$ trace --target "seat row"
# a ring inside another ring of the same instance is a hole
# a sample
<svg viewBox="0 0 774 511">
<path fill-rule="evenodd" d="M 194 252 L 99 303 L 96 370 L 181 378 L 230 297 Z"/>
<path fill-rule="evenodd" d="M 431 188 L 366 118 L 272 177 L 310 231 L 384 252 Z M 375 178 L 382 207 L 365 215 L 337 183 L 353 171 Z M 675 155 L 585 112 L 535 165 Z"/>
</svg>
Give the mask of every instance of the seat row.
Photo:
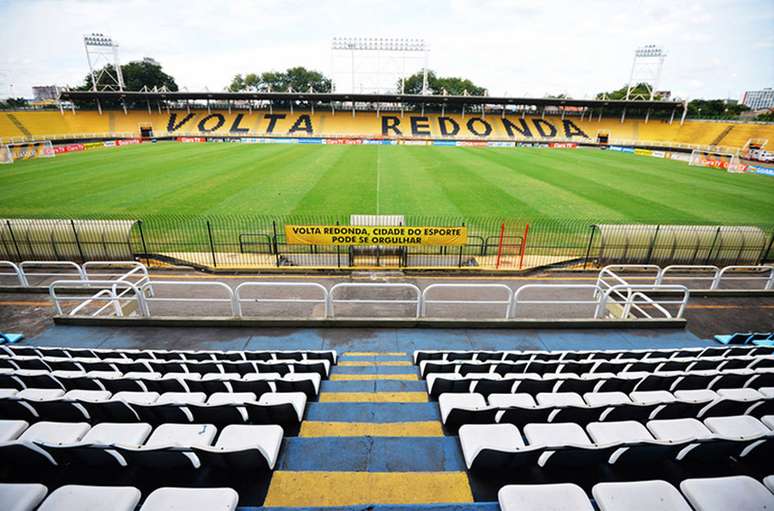
<svg viewBox="0 0 774 511">
<path fill-rule="evenodd" d="M 419 364 L 420 374 L 424 378 L 431 374 L 444 373 L 465 374 L 480 373 L 494 373 L 498 374 L 517 373 L 552 374 L 559 373 L 584 374 L 671 371 L 689 371 L 774 368 L 774 357 L 764 356 L 722 358 L 718 357 L 638 360 L 592 361 L 501 361 L 497 362 L 487 361 L 424 361 Z"/>
<path fill-rule="evenodd" d="M 66 391 L 75 390 L 99 390 L 113 392 L 129 391 L 176 392 L 201 392 L 209 395 L 222 392 L 252 392 L 258 395 L 268 392 L 304 392 L 310 400 L 318 396 L 321 380 L 320 374 L 314 373 L 252 373 L 241 375 L 234 373 L 209 373 L 202 375 L 198 373 L 122 373 L 106 371 L 56 371 L 34 370 L 0 370 L 0 389 L 13 389 L 20 390 L 30 388 L 61 389 Z"/>
<path fill-rule="evenodd" d="M 743 511 L 765 510 L 774 508 L 774 476 L 765 477 L 763 484 L 748 476 L 733 476 L 729 477 L 687 479 L 681 482 L 679 490 L 666 481 L 660 480 L 598 483 L 590 490 L 599 511 L 726 511 L 732 509 Z M 581 487 L 570 483 L 534 485 L 509 485 L 499 489 L 498 498 L 501 511 L 544 511 L 548 509 L 555 511 L 595 511 L 594 507 Z"/>
<path fill-rule="evenodd" d="M 439 408 L 442 421 L 447 430 L 453 433 L 463 424 L 505 423 L 520 426 L 530 423 L 550 423 L 565 422 L 586 423 L 629 420 L 643 422 L 655 419 L 702 418 L 736 415 L 750 415 L 756 417 L 774 414 L 774 388 L 765 388 L 762 393 L 752 389 L 723 389 L 716 392 L 709 390 L 678 391 L 671 393 L 664 391 L 651 391 L 633 392 L 628 395 L 621 392 L 597 392 L 587 393 L 582 396 L 576 393 L 539 393 L 535 398 L 528 394 L 489 394 L 488 399 L 477 393 L 462 394 L 458 393 L 442 394 L 439 399 Z"/>
<path fill-rule="evenodd" d="M 24 355 L 41 357 L 45 356 L 65 358 L 95 358 L 106 359 L 121 358 L 129 360 L 173 360 L 196 361 L 261 361 L 284 360 L 328 360 L 331 364 L 335 364 L 337 360 L 337 352 L 333 350 L 297 350 L 293 351 L 277 350 L 246 351 L 198 350 L 151 350 L 129 349 L 69 348 L 13 345 L 15 346 L 0 346 L 0 352 L 13 356 Z"/>
<path fill-rule="evenodd" d="M 326 378 L 330 371 L 330 362 L 326 360 L 292 361 L 169 361 L 114 359 L 48 357 L 28 356 L 20 356 L 14 357 L 0 356 L 0 369 L 15 370 L 23 369 L 52 371 L 56 370 L 75 371 L 106 371 L 124 373 L 132 372 L 159 373 L 181 373 L 216 374 L 231 373 L 246 374 L 266 372 L 274 372 L 282 374 L 315 372 Z"/>
<path fill-rule="evenodd" d="M 664 462 L 708 464 L 730 461 L 740 461 L 757 466 L 769 466 L 774 449 L 774 415 L 763 417 L 763 422 L 749 416 L 736 416 L 707 418 L 702 422 L 696 419 L 651 420 L 644 424 L 634 421 L 600 422 L 589 423 L 585 428 L 576 423 L 528 424 L 523 427 L 523 437 L 518 427 L 511 424 L 471 424 L 462 426 L 459 431 L 460 443 L 467 468 L 474 471 L 510 470 L 537 466 L 542 470 L 605 466 L 638 468 L 644 472 L 651 469 L 650 465 Z"/>
<path fill-rule="evenodd" d="M 306 395 L 299 392 L 267 392 L 259 397 L 250 392 L 215 393 L 208 397 L 203 393 L 120 392 L 113 394 L 107 391 L 65 391 L 53 389 L 26 389 L 21 391 L 0 391 L 0 419 L 24 420 L 28 422 L 51 421 L 84 422 L 92 423 L 109 422 L 129 423 L 134 422 L 146 422 L 151 424 L 174 423 L 206 423 L 219 425 L 238 424 L 279 424 L 290 434 L 298 429 L 304 415 L 306 404 Z"/>
<path fill-rule="evenodd" d="M 86 509 L 109 508 L 114 511 L 134 511 L 142 498 L 140 490 L 131 486 L 98 486 L 70 485 L 62 486 L 48 494 L 48 488 L 41 484 L 0 484 L 0 502 L 13 503 L 12 511 L 49 511 L 74 511 Z M 164 487 L 151 492 L 138 511 L 168 511 L 172 509 L 184 509 L 188 511 L 235 511 L 240 496 L 231 488 L 180 488 Z"/>
<path fill-rule="evenodd" d="M 706 389 L 717 390 L 725 388 L 753 388 L 774 387 L 774 369 L 766 368 L 755 370 L 695 371 L 686 372 L 674 371 L 663 372 L 595 373 L 578 375 L 569 373 L 549 373 L 541 375 L 533 373 L 508 373 L 501 375 L 494 373 L 470 373 L 466 375 L 451 373 L 430 374 L 427 379 L 428 394 L 434 399 L 444 393 L 463 392 L 475 392 L 483 394 L 516 392 L 534 395 L 543 392 L 575 392 L 580 393 L 610 391 L 619 391 L 624 392 L 662 390 L 672 391 Z"/>
<path fill-rule="evenodd" d="M 88 467 L 108 470 L 136 467 L 158 471 L 177 469 L 192 470 L 207 467 L 235 470 L 270 470 L 274 467 L 283 437 L 283 429 L 277 425 L 230 425 L 219 431 L 213 424 L 162 424 L 154 429 L 148 423 L 100 423 L 92 426 L 86 423 L 40 422 L 30 426 L 24 421 L 4 421 L 0 422 L 0 433 L 6 440 L 0 442 L 0 465 L 11 467 L 51 468 L 57 467 L 74 469 Z"/>
<path fill-rule="evenodd" d="M 501 350 L 494 351 L 480 350 L 418 350 L 413 353 L 414 364 L 418 364 L 427 360 L 444 361 L 467 360 L 480 360 L 541 361 L 590 361 L 623 359 L 632 360 L 645 360 L 649 358 L 664 358 L 745 356 L 774 354 L 774 347 L 750 347 L 746 346 L 728 347 L 707 346 L 703 348 L 635 349 L 637 350 L 582 350 L 560 351 L 523 351 Z"/>
</svg>

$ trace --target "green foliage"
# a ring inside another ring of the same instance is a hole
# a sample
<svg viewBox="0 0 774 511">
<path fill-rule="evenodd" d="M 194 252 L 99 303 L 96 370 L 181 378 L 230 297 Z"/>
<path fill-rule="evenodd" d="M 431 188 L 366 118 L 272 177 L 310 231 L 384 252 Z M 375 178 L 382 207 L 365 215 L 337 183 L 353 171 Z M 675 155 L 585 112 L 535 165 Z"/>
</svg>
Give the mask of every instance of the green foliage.
<svg viewBox="0 0 774 511">
<path fill-rule="evenodd" d="M 149 59 L 140 61 L 133 61 L 121 66 L 126 91 L 138 91 L 146 86 L 150 89 L 166 87 L 170 91 L 178 91 L 178 86 L 172 76 L 165 73 L 160 65 Z M 93 91 L 93 80 L 91 74 L 87 74 L 84 80 L 84 84 L 74 89 L 82 91 Z M 118 100 L 102 100 L 100 105 L 104 108 L 122 108 L 122 103 Z M 107 78 L 107 74 L 103 74 L 97 85 L 98 90 L 106 86 L 115 86 L 114 82 Z M 95 101 L 75 101 L 77 106 L 95 107 Z M 115 76 L 115 69 L 112 64 L 108 64 L 101 69 L 106 70 L 110 76 Z M 127 100 L 126 105 L 128 108 L 145 106 L 145 102 L 139 103 Z M 101 73 L 95 72 L 96 77 Z"/>
<path fill-rule="evenodd" d="M 601 92 L 596 95 L 597 100 L 607 99 L 610 100 L 626 100 L 628 85 L 624 85 L 622 88 L 607 92 Z M 644 83 L 638 83 L 632 90 L 630 94 L 630 99 L 650 99 L 650 93 L 649 86 Z M 662 95 L 656 93 L 653 100 L 658 100 L 662 99 Z"/>
<path fill-rule="evenodd" d="M 227 89 L 232 92 L 252 91 L 263 92 L 271 91 L 278 92 L 284 92 L 291 88 L 296 92 L 307 92 L 311 87 L 314 92 L 330 92 L 332 87 L 332 81 L 319 71 L 309 70 L 301 66 L 290 68 L 285 71 L 272 71 L 259 74 L 251 73 L 244 75 L 236 74 Z"/>
<path fill-rule="evenodd" d="M 428 87 L 431 94 L 441 95 L 445 92 L 449 95 L 463 95 L 466 91 L 468 95 L 479 96 L 487 95 L 486 89 L 475 84 L 469 79 L 458 77 L 439 77 L 432 71 L 428 71 Z M 405 94 L 422 94 L 423 74 L 421 71 L 405 78 L 403 85 L 403 90 Z M 397 90 L 401 91 L 401 84 L 399 81 L 397 85 Z"/>
<path fill-rule="evenodd" d="M 709 100 L 696 99 L 689 102 L 687 116 L 691 118 L 716 119 L 730 119 L 737 118 L 741 112 L 748 111 L 750 108 L 740 103 L 733 104 L 721 99 Z"/>
<path fill-rule="evenodd" d="M 0 218 L 118 216 L 141 218 L 157 215 L 190 215 L 199 218 L 210 215 L 339 215 L 377 213 L 388 214 L 507 218 L 589 219 L 593 222 L 652 222 L 704 224 L 770 224 L 774 214 L 774 179 L 766 176 L 730 174 L 716 169 L 692 167 L 683 162 L 595 150 L 556 150 L 521 148 L 460 148 L 393 146 L 202 144 L 161 143 L 100 149 L 14 163 L 0 173 Z"/>
<path fill-rule="evenodd" d="M 28 101 L 21 97 L 16 98 L 9 98 L 4 101 L 0 101 L 0 109 L 7 109 L 22 108 L 28 106 Z"/>
<path fill-rule="evenodd" d="M 763 113 L 756 116 L 755 119 L 756 121 L 767 122 L 774 122 L 774 111 L 768 111 L 770 112 Z"/>
</svg>

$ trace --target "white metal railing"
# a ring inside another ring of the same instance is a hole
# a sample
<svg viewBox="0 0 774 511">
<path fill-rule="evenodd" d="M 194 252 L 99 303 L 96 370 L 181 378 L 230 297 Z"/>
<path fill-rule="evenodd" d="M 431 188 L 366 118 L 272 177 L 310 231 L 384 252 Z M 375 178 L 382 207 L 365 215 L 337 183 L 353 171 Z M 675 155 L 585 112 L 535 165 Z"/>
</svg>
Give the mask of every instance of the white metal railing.
<svg viewBox="0 0 774 511">
<path fill-rule="evenodd" d="M 429 285 L 422 291 L 420 317 L 426 317 L 428 304 L 470 305 L 504 305 L 504 318 L 509 319 L 514 292 L 510 287 L 504 284 L 480 284 L 458 283 L 440 283 Z M 505 291 L 506 300 L 480 299 L 432 299 L 427 297 L 432 291 L 438 289 L 457 289 L 465 291 L 483 290 L 485 291 L 492 290 Z"/>
<path fill-rule="evenodd" d="M 619 271 L 644 273 L 655 272 L 652 284 L 656 285 L 661 269 L 658 265 L 644 264 L 615 264 L 606 266 L 599 272 L 596 284 L 600 292 L 604 292 L 616 285 L 627 285 L 630 283 L 617 273 Z M 642 277 L 637 277 L 638 280 L 643 280 L 650 277 L 650 275 Z"/>
<path fill-rule="evenodd" d="M 11 272 L 0 272 L 0 277 L 11 276 L 15 277 L 16 281 L 18 282 L 20 287 L 30 287 L 25 274 L 19 266 L 14 263 L 10 261 L 0 261 L 0 267 L 7 267 L 11 269 Z"/>
<path fill-rule="evenodd" d="M 220 282 L 197 282 L 175 281 L 149 281 L 138 287 L 146 305 L 147 315 L 151 316 L 151 304 L 156 303 L 205 303 L 209 304 L 228 303 L 232 316 L 238 316 L 239 307 L 236 300 L 236 296 L 231 287 L 224 283 Z M 176 287 L 189 286 L 194 288 L 217 289 L 225 291 L 225 298 L 219 297 L 182 297 L 176 296 L 172 297 L 156 296 L 159 288 L 163 289 L 166 286 Z"/>
<path fill-rule="evenodd" d="M 712 289 L 719 289 L 723 281 L 736 280 L 760 280 L 764 281 L 764 290 L 770 290 L 774 289 L 774 266 L 761 265 L 751 266 L 736 265 L 724 267 L 720 270 L 714 283 Z M 751 276 L 733 277 L 727 275 L 730 273 L 741 273 L 739 272 L 754 273 L 768 273 L 768 275 L 755 277 Z"/>
<path fill-rule="evenodd" d="M 422 293 L 418 287 L 412 284 L 406 283 L 338 283 L 331 287 L 328 293 L 328 305 L 329 317 L 335 317 L 335 304 L 388 304 L 392 305 L 405 304 L 409 304 L 415 306 L 415 312 L 414 317 L 419 319 L 421 310 Z M 396 299 L 372 298 L 368 299 L 346 298 L 336 298 L 336 292 L 345 289 L 378 289 L 376 288 L 399 289 L 409 290 L 415 297 L 411 299 Z"/>
<path fill-rule="evenodd" d="M 672 265 L 662 268 L 656 265 L 610 265 L 600 270 L 597 280 L 597 285 L 602 291 L 607 290 L 615 285 L 632 284 L 629 277 L 625 278 L 617 273 L 618 271 L 641 272 L 656 272 L 652 284 L 658 286 L 664 285 L 668 281 L 679 281 L 690 290 L 721 290 L 750 291 L 758 289 L 765 290 L 774 290 L 774 266 L 768 265 L 734 265 L 721 268 L 713 265 Z M 761 282 L 763 287 L 754 288 L 732 287 L 723 286 L 735 281 Z M 709 281 L 709 286 L 692 285 L 692 281 L 700 283 Z M 642 285 L 642 280 L 650 280 L 650 275 L 643 277 L 635 277 Z"/>
<path fill-rule="evenodd" d="M 87 314 L 91 316 L 100 315 L 109 306 L 113 307 L 115 315 L 120 317 L 124 315 L 123 311 L 122 302 L 136 302 L 138 315 L 145 318 L 150 315 L 145 301 L 145 297 L 137 286 L 130 282 L 125 281 L 107 280 L 100 281 L 90 280 L 57 280 L 49 285 L 49 294 L 58 315 L 74 316 L 96 302 L 109 302 L 94 313 Z M 80 303 L 69 312 L 65 314 L 62 302 L 73 302 L 78 300 Z M 73 294 L 69 291 L 79 288 L 90 289 L 90 293 L 86 295 Z M 94 293 L 94 286 L 105 288 Z M 66 290 L 68 294 L 60 294 L 58 290 Z M 121 293 L 117 291 L 122 288 Z"/>
<path fill-rule="evenodd" d="M 511 317 L 515 317 L 523 306 L 532 305 L 539 305 L 544 307 L 551 306 L 571 306 L 584 305 L 593 306 L 594 312 L 593 318 L 597 318 L 596 313 L 602 294 L 598 286 L 590 284 L 528 284 L 519 287 L 514 293 Z M 526 299 L 522 296 L 535 290 L 555 291 L 568 290 L 581 291 L 586 290 L 591 292 L 592 298 L 586 300 L 574 298 L 564 299 L 557 298 L 545 299 Z"/>
<path fill-rule="evenodd" d="M 280 282 L 245 282 L 238 285 L 234 291 L 236 308 L 234 312 L 234 316 L 244 317 L 242 303 L 281 303 L 304 304 L 323 304 L 324 309 L 324 313 L 323 317 L 328 317 L 329 313 L 329 309 L 328 290 L 322 285 L 318 283 Z M 264 297 L 252 298 L 247 298 L 242 296 L 243 291 L 250 288 L 261 289 L 280 289 L 285 288 L 308 289 L 322 292 L 322 298 L 268 298 Z"/>
<path fill-rule="evenodd" d="M 631 316 L 636 312 L 647 319 L 656 319 L 645 307 L 652 307 L 661 313 L 665 318 L 670 319 L 682 317 L 690 295 L 688 288 L 681 285 L 618 285 L 612 287 L 602 294 L 594 316 L 599 320 L 609 313 L 607 304 L 615 304 L 621 307 L 621 314 L 619 319 L 637 319 Z M 664 298 L 654 299 L 644 293 L 651 292 L 674 294 L 680 294 L 680 299 L 670 299 Z M 665 306 L 677 305 L 679 311 L 675 314 L 670 313 Z"/>
<path fill-rule="evenodd" d="M 68 261 L 24 261 L 19 264 L 19 269 L 23 271 L 29 284 L 29 277 L 63 277 L 69 275 L 76 275 L 78 279 L 84 281 L 89 279 L 81 266 L 74 262 Z M 49 270 L 58 268 L 66 271 L 52 272 Z M 44 271 L 35 271 L 36 268 L 42 268 Z M 68 273 L 67 270 L 75 270 Z"/>
<path fill-rule="evenodd" d="M 656 284 L 661 285 L 667 280 L 692 281 L 709 281 L 709 285 L 706 289 L 712 289 L 716 288 L 718 275 L 721 269 L 713 265 L 671 265 L 662 269 L 656 279 Z M 682 272 L 682 275 L 671 275 L 674 273 L 679 273 Z"/>
</svg>

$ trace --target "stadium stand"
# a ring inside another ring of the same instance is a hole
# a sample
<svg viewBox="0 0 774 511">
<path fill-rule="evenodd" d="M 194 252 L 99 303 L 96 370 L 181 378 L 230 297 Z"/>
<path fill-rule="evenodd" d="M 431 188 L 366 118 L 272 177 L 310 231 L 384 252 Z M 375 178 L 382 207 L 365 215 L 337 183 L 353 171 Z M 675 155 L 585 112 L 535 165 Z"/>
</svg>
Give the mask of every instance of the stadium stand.
<svg viewBox="0 0 774 511">
<path fill-rule="evenodd" d="M 774 127 L 769 124 L 748 124 L 717 121 L 687 121 L 683 124 L 658 120 L 629 119 L 622 123 L 619 118 L 583 119 L 572 117 L 562 118 L 554 116 L 521 118 L 517 115 L 506 115 L 504 119 L 494 113 L 483 117 L 448 113 L 442 121 L 439 114 L 429 114 L 390 112 L 357 112 L 354 116 L 347 112 L 293 112 L 276 110 L 272 112 L 220 111 L 155 111 L 131 110 L 126 113 L 122 111 L 106 111 L 101 114 L 91 111 L 53 111 L 0 113 L 0 139 L 51 139 L 101 137 L 141 137 L 141 128 L 152 128 L 153 136 L 285 136 L 438 138 L 506 140 L 566 140 L 595 143 L 597 131 L 609 132 L 611 142 L 682 144 L 708 146 L 719 142 L 722 146 L 740 148 L 751 138 L 774 139 Z"/>
</svg>

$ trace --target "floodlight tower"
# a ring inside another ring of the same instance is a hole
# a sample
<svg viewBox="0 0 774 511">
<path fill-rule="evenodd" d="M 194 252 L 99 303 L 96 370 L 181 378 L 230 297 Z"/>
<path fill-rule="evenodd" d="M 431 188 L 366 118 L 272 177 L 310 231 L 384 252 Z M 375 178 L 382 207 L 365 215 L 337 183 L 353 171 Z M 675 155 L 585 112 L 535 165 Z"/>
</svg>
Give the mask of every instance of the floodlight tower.
<svg viewBox="0 0 774 511">
<path fill-rule="evenodd" d="M 402 80 L 405 76 L 407 62 L 420 60 L 423 77 L 422 94 L 428 94 L 428 61 L 429 47 L 424 39 L 412 38 L 372 38 L 334 37 L 332 41 L 332 73 L 349 74 L 351 79 L 351 92 L 358 92 L 358 79 L 366 79 L 367 85 L 360 84 L 360 93 L 365 88 L 372 92 L 393 92 L 398 79 Z M 336 65 L 337 57 L 347 57 L 347 71 L 339 72 Z M 403 85 L 401 81 L 401 93 L 403 93 Z"/>
<path fill-rule="evenodd" d="M 667 55 L 662 48 L 653 44 L 649 44 L 636 49 L 625 100 L 636 99 L 642 99 L 653 100 L 659 83 L 664 61 Z M 645 97 L 641 95 L 631 95 L 639 83 L 644 83 L 648 89 L 649 97 Z"/>
<path fill-rule="evenodd" d="M 111 38 L 100 33 L 93 33 L 89 35 L 84 35 L 84 44 L 90 73 L 92 80 L 92 89 L 95 93 L 100 90 L 119 91 L 124 91 L 124 82 L 119 58 L 118 43 L 114 42 Z M 112 65 L 114 71 L 111 73 L 106 64 Z"/>
</svg>

